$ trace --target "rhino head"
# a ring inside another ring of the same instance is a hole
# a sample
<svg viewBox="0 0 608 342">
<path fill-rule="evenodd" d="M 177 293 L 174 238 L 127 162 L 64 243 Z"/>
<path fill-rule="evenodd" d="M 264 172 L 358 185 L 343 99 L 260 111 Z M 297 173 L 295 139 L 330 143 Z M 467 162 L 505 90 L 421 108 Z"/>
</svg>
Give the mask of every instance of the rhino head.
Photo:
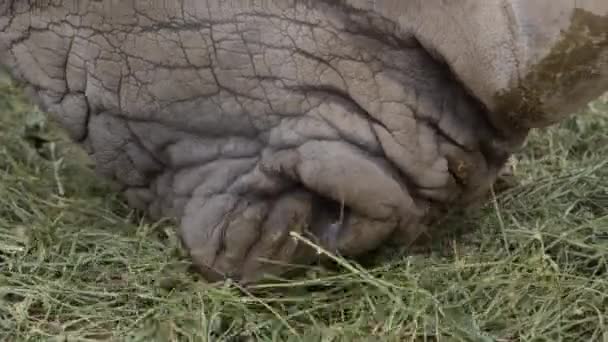
<svg viewBox="0 0 608 342">
<path fill-rule="evenodd" d="M 486 194 L 510 155 L 521 146 L 530 129 L 544 127 L 559 121 L 608 89 L 608 2 L 604 0 L 410 0 L 308 0 L 242 1 L 196 0 L 81 0 L 45 1 L 5 0 L 0 6 L 0 62 L 28 86 L 33 97 L 90 153 L 99 174 L 117 183 L 132 207 L 146 211 L 152 218 L 175 217 L 180 221 L 180 236 L 200 271 L 209 278 L 230 277 L 248 283 L 286 270 L 285 264 L 309 263 L 316 254 L 293 233 L 310 238 L 323 247 L 346 256 L 358 256 L 391 241 L 415 242 L 444 210 L 465 205 Z"/>
</svg>

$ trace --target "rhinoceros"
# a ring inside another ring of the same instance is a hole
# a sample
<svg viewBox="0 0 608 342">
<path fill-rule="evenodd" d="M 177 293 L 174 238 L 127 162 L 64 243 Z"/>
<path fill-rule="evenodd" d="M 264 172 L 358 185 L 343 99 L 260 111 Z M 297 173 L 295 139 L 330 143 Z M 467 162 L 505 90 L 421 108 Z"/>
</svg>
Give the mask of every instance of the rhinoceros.
<svg viewBox="0 0 608 342">
<path fill-rule="evenodd" d="M 28 87 L 28 93 L 67 130 L 71 138 L 89 153 L 100 176 L 115 182 L 132 208 L 142 210 L 152 219 L 175 218 L 179 223 L 179 235 L 194 265 L 208 280 L 230 278 L 247 285 L 287 271 L 290 265 L 306 265 L 317 257 L 307 241 L 350 259 L 395 241 L 407 246 L 427 236 L 434 221 L 449 209 L 463 207 L 486 196 L 510 156 L 522 147 L 530 130 L 557 123 L 608 89 L 608 0 L 49 0 L 3 0 L 0 4 L 0 63 Z"/>
</svg>

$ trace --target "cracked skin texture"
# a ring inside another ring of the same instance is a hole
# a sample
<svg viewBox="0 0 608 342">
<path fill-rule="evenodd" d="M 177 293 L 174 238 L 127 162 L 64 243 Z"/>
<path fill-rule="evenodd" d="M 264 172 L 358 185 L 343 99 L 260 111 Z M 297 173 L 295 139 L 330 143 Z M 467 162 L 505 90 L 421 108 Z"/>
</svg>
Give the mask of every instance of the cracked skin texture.
<svg viewBox="0 0 608 342">
<path fill-rule="evenodd" d="M 519 38 L 535 25 L 522 25 L 522 1 L 466 0 L 449 4 L 439 1 L 408 1 L 392 11 L 389 4 L 372 8 L 360 1 L 267 1 L 262 8 L 254 2 L 184 1 L 93 1 L 35 2 L 15 0 L 0 3 L 0 63 L 8 66 L 14 76 L 28 84 L 32 96 L 66 128 L 72 138 L 89 152 L 100 175 L 117 183 L 132 206 L 148 213 L 153 218 L 174 217 L 180 220 L 180 235 L 198 269 L 210 280 L 229 277 L 247 284 L 288 269 L 280 264 L 310 263 L 316 253 L 291 237 L 292 231 L 309 237 L 329 250 L 354 257 L 394 240 L 410 244 L 428 231 L 427 226 L 446 209 L 465 205 L 484 195 L 511 154 L 521 145 L 530 127 L 511 124 L 513 111 L 523 107 L 503 94 L 509 90 L 520 97 L 535 84 L 525 84 L 525 76 L 544 55 L 538 51 L 522 49 Z M 601 15 L 594 17 L 595 41 L 607 42 L 598 26 L 607 24 L 604 9 L 590 9 Z M 587 65 L 594 67 L 606 58 L 605 44 Z M 587 85 L 578 105 L 601 89 Z M 517 112 L 517 118 L 533 115 L 543 118 L 548 112 Z M 604 87 L 607 74 L 601 70 L 596 83 Z M 444 26 L 429 18 L 442 18 L 453 12 Z M 478 29 L 493 24 L 491 31 Z"/>
</svg>

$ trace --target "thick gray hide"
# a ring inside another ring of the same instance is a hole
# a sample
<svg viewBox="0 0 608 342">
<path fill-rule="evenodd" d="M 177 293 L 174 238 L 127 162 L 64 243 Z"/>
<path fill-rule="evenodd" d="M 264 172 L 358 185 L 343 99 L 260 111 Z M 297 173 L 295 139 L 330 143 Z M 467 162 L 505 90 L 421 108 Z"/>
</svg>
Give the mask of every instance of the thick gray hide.
<svg viewBox="0 0 608 342">
<path fill-rule="evenodd" d="M 425 226 L 446 209 L 470 203 L 486 193 L 510 154 L 521 145 L 530 128 L 546 126 L 605 90 L 607 83 L 606 0 L 570 1 L 428 0 L 392 1 L 183 1 L 87 0 L 42 1 L 4 0 L 0 5 L 0 63 L 7 65 L 16 77 L 26 82 L 43 108 L 54 114 L 74 139 L 89 151 L 100 174 L 120 184 L 130 204 L 156 218 L 167 216 L 181 219 L 181 236 L 196 265 L 208 277 L 229 276 L 249 283 L 260 279 L 264 273 L 282 273 L 281 263 L 309 263 L 315 252 L 290 236 L 292 231 L 309 237 L 329 249 L 351 257 L 373 250 L 387 241 L 414 241 L 427 230 Z"/>
</svg>

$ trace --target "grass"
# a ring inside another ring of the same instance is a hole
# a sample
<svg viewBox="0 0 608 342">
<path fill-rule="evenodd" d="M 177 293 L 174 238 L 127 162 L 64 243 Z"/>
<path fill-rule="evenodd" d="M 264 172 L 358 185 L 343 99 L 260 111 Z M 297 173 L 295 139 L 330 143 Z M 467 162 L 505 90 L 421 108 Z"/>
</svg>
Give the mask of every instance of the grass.
<svg viewBox="0 0 608 342">
<path fill-rule="evenodd" d="M 27 102 L 17 87 L 5 78 L 0 83 L 0 341 L 60 340 L 67 341 L 118 340 L 141 341 L 358 341 L 608 341 L 608 97 L 596 102 L 582 114 L 546 131 L 534 133 L 514 168 L 519 185 L 510 189 L 478 211 L 450 219 L 444 225 L 450 229 L 473 228 L 474 232 L 458 239 L 447 239 L 429 254 L 410 255 L 397 251 L 375 257 L 384 261 L 366 269 L 340 259 L 335 270 L 316 267 L 293 281 L 262 285 L 245 292 L 230 283 L 212 286 L 201 281 L 188 270 L 188 260 L 177 241 L 172 222 L 148 222 L 130 211 L 109 187 L 94 176 L 81 151 L 69 143 L 38 110 Z"/>
</svg>

